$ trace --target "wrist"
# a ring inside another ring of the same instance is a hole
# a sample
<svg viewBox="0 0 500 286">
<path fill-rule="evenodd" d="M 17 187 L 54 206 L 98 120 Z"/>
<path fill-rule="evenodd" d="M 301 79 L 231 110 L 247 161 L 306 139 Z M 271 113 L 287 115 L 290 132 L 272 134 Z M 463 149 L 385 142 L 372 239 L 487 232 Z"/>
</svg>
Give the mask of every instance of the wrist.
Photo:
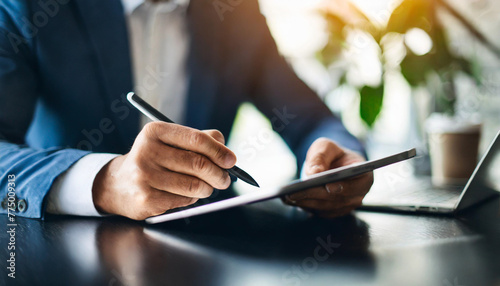
<svg viewBox="0 0 500 286">
<path fill-rule="evenodd" d="M 124 156 L 120 156 L 113 159 L 101 168 L 101 169 L 96 176 L 92 188 L 92 196 L 94 205 L 97 210 L 102 213 L 112 213 L 112 209 L 110 207 L 112 204 L 112 196 L 110 195 L 112 192 L 112 188 L 114 185 L 114 180 L 116 172 L 121 164 Z"/>
</svg>

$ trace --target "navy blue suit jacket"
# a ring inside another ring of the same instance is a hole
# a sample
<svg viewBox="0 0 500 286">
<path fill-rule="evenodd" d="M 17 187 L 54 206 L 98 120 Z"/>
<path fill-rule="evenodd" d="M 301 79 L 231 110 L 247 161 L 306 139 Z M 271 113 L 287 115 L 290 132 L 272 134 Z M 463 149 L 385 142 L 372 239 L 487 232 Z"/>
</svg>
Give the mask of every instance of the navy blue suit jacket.
<svg viewBox="0 0 500 286">
<path fill-rule="evenodd" d="M 127 153 L 131 147 L 139 129 L 139 113 L 126 103 L 125 94 L 132 90 L 133 82 L 128 34 L 123 8 L 120 0 L 1 0 L 0 5 L 0 197 L 5 202 L 8 192 L 9 175 L 16 175 L 15 188 L 17 200 L 24 200 L 28 205 L 24 211 L 16 211 L 17 215 L 35 218 L 44 217 L 44 200 L 54 180 L 79 159 L 90 152 Z M 226 12 L 222 21 L 210 0 L 193 0 L 188 8 L 187 17 L 190 38 L 188 99 L 186 121 L 189 126 L 200 129 L 218 128 L 227 138 L 238 108 L 242 102 L 251 102 L 272 121 L 274 130 L 280 134 L 294 153 L 300 166 L 311 143 L 318 137 L 328 137 L 351 149 L 362 151 L 361 145 L 343 126 L 311 89 L 299 80 L 278 52 L 256 0 L 245 0 L 231 12 Z M 7 213 L 3 206 L 0 212 Z"/>
</svg>

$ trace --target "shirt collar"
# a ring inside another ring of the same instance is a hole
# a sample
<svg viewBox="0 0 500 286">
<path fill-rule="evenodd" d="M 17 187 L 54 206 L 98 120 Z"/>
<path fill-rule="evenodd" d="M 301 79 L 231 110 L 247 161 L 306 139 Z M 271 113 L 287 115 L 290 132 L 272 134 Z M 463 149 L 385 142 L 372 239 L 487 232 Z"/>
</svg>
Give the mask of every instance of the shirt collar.
<svg viewBox="0 0 500 286">
<path fill-rule="evenodd" d="M 147 0 L 121 0 L 125 11 L 126 15 L 130 15 L 135 9 Z M 189 5 L 190 1 L 191 0 L 169 0 L 173 2 L 180 6 L 185 6 Z"/>
</svg>

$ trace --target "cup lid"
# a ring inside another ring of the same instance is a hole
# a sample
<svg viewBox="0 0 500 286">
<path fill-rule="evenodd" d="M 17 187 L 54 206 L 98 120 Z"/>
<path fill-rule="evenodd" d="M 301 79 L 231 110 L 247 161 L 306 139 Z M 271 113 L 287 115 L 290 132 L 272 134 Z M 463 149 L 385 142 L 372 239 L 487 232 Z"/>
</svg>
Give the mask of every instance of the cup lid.
<svg viewBox="0 0 500 286">
<path fill-rule="evenodd" d="M 434 113 L 426 120 L 425 125 L 426 132 L 431 134 L 434 133 L 476 133 L 480 131 L 482 125 L 480 120 L 476 119 L 467 119 L 455 117 L 438 113 Z"/>
</svg>

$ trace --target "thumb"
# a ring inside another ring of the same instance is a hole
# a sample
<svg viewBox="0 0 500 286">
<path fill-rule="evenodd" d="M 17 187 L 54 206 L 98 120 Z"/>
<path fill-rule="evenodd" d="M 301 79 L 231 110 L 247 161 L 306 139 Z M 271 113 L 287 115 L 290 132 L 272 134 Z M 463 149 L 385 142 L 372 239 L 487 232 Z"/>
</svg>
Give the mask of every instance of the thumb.
<svg viewBox="0 0 500 286">
<path fill-rule="evenodd" d="M 344 151 L 337 144 L 330 140 L 325 138 L 319 138 L 311 145 L 308 151 L 304 168 L 305 174 L 309 176 L 310 175 L 318 173 L 329 170 L 332 163 L 339 158 L 344 155 Z"/>
<path fill-rule="evenodd" d="M 224 135 L 218 130 L 213 129 L 209 130 L 203 130 L 201 131 L 207 134 L 213 138 L 220 143 L 225 144 L 225 140 Z"/>
</svg>

